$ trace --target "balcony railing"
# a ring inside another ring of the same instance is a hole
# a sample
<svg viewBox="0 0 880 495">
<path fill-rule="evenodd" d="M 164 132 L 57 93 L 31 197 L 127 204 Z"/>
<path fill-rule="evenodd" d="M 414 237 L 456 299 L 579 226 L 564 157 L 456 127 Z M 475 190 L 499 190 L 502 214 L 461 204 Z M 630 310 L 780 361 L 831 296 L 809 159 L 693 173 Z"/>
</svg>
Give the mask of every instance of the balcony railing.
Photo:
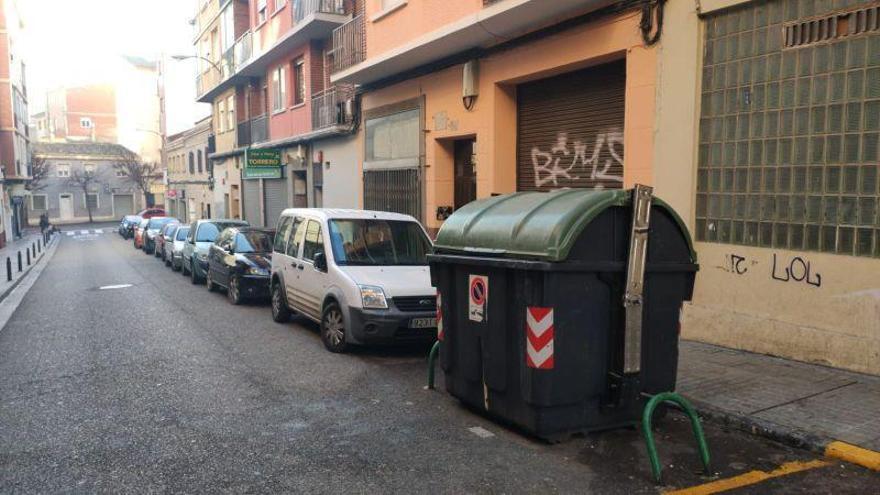
<svg viewBox="0 0 880 495">
<path fill-rule="evenodd" d="M 252 33 L 247 30 L 235 43 L 233 48 L 234 56 L 234 66 L 236 71 L 249 62 L 253 54 L 252 46 Z"/>
<path fill-rule="evenodd" d="M 268 116 L 264 114 L 250 120 L 250 132 L 251 144 L 255 144 L 264 142 L 268 140 Z"/>
<path fill-rule="evenodd" d="M 324 13 L 345 15 L 345 5 L 343 0 L 293 0 L 293 14 L 295 22 L 299 22 L 307 17 L 316 13 Z"/>
<path fill-rule="evenodd" d="M 355 17 L 348 22 L 335 29 L 332 34 L 332 49 L 328 54 L 332 59 L 332 72 L 339 72 L 355 65 L 365 60 L 366 54 L 366 49 L 364 31 L 364 16 L 362 14 Z"/>
<path fill-rule="evenodd" d="M 352 114 L 351 107 L 352 103 L 348 102 L 354 97 L 354 91 L 352 87 L 347 85 L 338 85 L 329 88 L 316 94 L 312 98 L 312 130 L 318 130 L 333 127 L 339 125 L 347 125 L 351 123 Z"/>
</svg>

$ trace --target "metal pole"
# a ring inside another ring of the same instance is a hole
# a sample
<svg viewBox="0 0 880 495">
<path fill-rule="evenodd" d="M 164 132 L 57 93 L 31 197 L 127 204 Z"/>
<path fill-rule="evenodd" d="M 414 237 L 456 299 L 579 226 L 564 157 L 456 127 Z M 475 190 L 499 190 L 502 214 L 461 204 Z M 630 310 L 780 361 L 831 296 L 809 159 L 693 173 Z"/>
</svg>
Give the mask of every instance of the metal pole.
<svg viewBox="0 0 880 495">
<path fill-rule="evenodd" d="M 435 364 L 436 358 L 438 354 L 440 346 L 440 342 L 439 340 L 433 345 L 429 354 L 428 361 L 428 383 L 427 387 L 430 391 L 434 389 L 435 375 Z"/>
<path fill-rule="evenodd" d="M 7 281 L 11 281 L 12 279 L 12 263 L 10 257 L 7 257 L 6 263 Z"/>
<path fill-rule="evenodd" d="M 28 248 L 27 247 L 25 251 L 26 253 L 26 257 L 27 265 L 30 266 L 31 262 L 30 249 Z"/>
<path fill-rule="evenodd" d="M 22 258 L 21 251 L 18 251 L 17 254 L 17 260 L 18 272 L 21 272 L 22 270 Z"/>
</svg>

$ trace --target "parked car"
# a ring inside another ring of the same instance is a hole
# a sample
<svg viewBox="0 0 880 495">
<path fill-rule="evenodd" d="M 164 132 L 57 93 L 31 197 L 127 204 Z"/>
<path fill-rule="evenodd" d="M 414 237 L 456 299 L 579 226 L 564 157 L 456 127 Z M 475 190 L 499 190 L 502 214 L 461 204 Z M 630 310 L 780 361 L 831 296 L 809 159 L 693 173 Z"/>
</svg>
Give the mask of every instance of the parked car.
<svg viewBox="0 0 880 495">
<path fill-rule="evenodd" d="M 210 248 L 208 254 L 208 269 L 206 275 L 206 282 L 209 292 L 219 288 L 225 288 L 230 302 L 236 305 L 247 299 L 256 298 L 269 298 L 269 280 L 274 234 L 274 230 L 249 227 L 231 227 L 222 231 Z"/>
<path fill-rule="evenodd" d="M 165 225 L 172 222 L 178 222 L 174 217 L 152 217 L 149 220 L 143 235 L 143 249 L 145 253 L 150 254 L 154 253 L 156 246 L 156 239 Z"/>
<path fill-rule="evenodd" d="M 124 239 L 128 239 L 132 237 L 134 228 L 142 219 L 140 216 L 134 215 L 125 215 L 121 220 L 118 228 L 118 232 Z"/>
<path fill-rule="evenodd" d="M 155 238 L 155 243 L 154 256 L 158 258 L 162 258 L 164 261 L 165 253 L 164 245 L 169 239 L 173 231 L 179 223 L 175 218 L 174 220 L 164 225 L 159 233 Z"/>
<path fill-rule="evenodd" d="M 247 222 L 237 220 L 225 219 L 203 220 L 194 221 L 190 226 L 190 230 L 183 248 L 182 271 L 184 276 L 190 275 L 193 284 L 202 283 L 207 272 L 208 264 L 207 258 L 209 249 L 221 231 L 229 227 L 240 226 L 248 226 Z"/>
<path fill-rule="evenodd" d="M 173 229 L 172 240 L 167 240 L 164 247 L 165 251 L 165 262 L 168 267 L 169 265 L 174 272 L 182 269 L 182 262 L 183 248 L 190 229 L 189 225 L 183 224 L 179 224 Z"/>
<path fill-rule="evenodd" d="M 156 207 L 151 207 L 146 209 L 145 209 L 138 213 L 138 216 L 149 219 L 149 218 L 161 216 L 165 216 L 165 212 L 164 208 Z"/>
<path fill-rule="evenodd" d="M 151 219 L 143 218 L 135 227 L 132 235 L 133 239 L 133 244 L 136 249 L 143 249 L 143 241 L 144 233 L 148 224 Z"/>
<path fill-rule="evenodd" d="M 277 322 L 287 321 L 292 310 L 320 323 L 321 340 L 330 352 L 344 352 L 349 345 L 411 341 L 431 342 L 436 336 L 436 291 L 431 285 L 426 257 L 431 249 L 431 243 L 423 227 L 411 216 L 393 213 L 354 210 L 288 209 L 283 212 L 279 220 L 272 255 L 270 289 L 273 319 Z"/>
</svg>

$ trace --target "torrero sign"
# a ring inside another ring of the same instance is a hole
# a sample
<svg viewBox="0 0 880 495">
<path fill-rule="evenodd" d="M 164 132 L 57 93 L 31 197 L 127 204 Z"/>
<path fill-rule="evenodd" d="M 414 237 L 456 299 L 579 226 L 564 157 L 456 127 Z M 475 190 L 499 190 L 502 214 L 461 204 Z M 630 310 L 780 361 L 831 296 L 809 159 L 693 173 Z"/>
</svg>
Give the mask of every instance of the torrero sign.
<svg viewBox="0 0 880 495">
<path fill-rule="evenodd" d="M 281 178 L 281 154 L 280 150 L 274 149 L 248 149 L 245 155 L 245 169 L 244 178 Z"/>
</svg>

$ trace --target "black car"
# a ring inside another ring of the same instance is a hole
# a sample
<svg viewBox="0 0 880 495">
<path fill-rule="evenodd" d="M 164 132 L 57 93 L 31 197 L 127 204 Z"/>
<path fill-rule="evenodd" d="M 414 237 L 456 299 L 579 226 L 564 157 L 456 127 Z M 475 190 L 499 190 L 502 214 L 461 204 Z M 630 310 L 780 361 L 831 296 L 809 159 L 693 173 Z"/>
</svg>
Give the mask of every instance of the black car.
<svg viewBox="0 0 880 495">
<path fill-rule="evenodd" d="M 245 298 L 268 298 L 271 266 L 271 255 L 275 234 L 275 230 L 240 226 L 226 228 L 220 233 L 208 253 L 208 268 L 206 278 L 207 288 L 212 291 L 220 287 L 225 287 L 231 304 L 240 304 Z"/>
<path fill-rule="evenodd" d="M 118 229 L 118 233 L 125 239 L 129 239 L 133 237 L 134 228 L 142 221 L 142 217 L 135 215 L 125 215 L 121 220 Z"/>
</svg>

